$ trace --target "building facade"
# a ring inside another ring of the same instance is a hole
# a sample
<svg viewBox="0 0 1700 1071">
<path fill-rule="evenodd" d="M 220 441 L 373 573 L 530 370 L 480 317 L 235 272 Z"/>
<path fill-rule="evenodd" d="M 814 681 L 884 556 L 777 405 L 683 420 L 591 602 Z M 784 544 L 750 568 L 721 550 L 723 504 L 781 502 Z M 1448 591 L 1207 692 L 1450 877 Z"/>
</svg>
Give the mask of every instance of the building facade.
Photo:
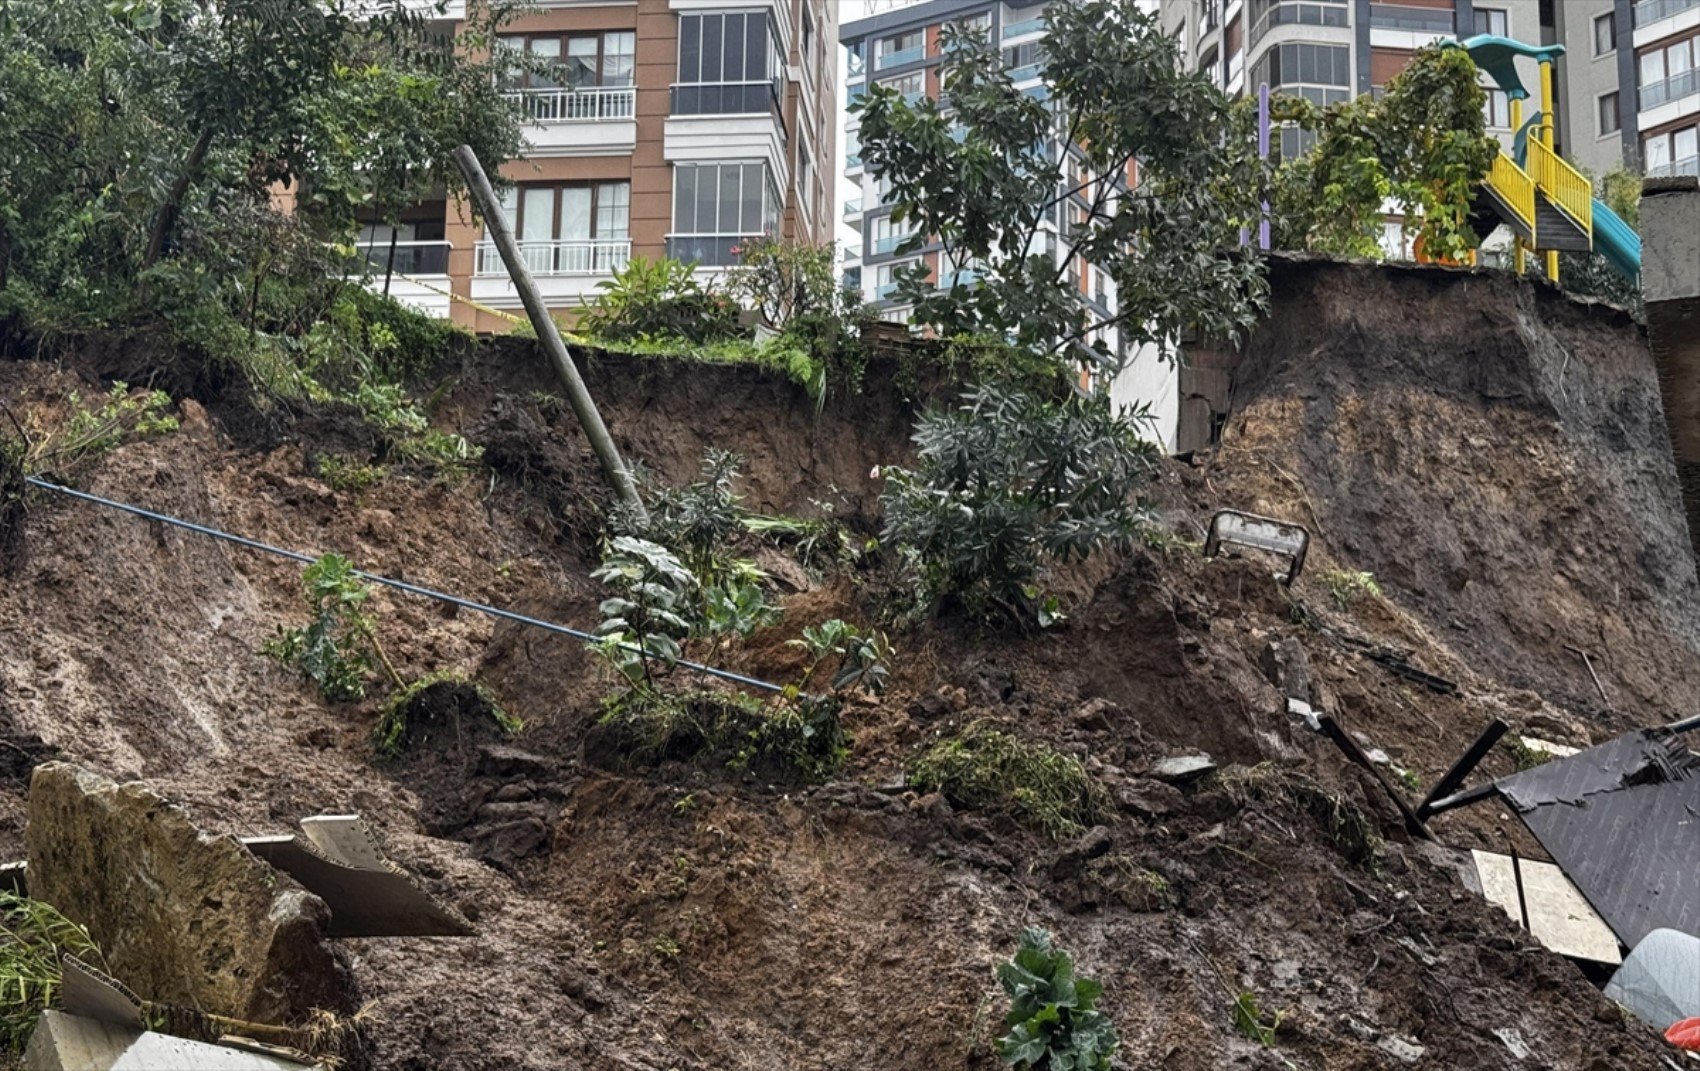
<svg viewBox="0 0 1700 1071">
<path fill-rule="evenodd" d="M 616 269 L 635 256 L 691 259 L 706 271 L 735 263 L 739 241 L 763 233 L 815 244 L 833 239 L 836 212 L 834 167 L 837 2 L 829 0 L 542 0 L 527 15 L 504 28 L 501 44 L 557 64 L 558 75 L 526 77 L 508 93 L 526 117 L 526 151 L 499 169 L 515 185 L 504 194 L 504 208 L 526 262 L 552 310 L 571 316 Z M 518 294 L 468 204 L 446 197 L 410 209 L 399 228 L 371 227 L 362 240 L 381 273 L 398 254 L 387 280 L 392 296 L 480 331 L 505 331 L 511 322 L 486 310 L 519 311 Z M 451 23 L 465 11 L 447 11 Z"/>
<path fill-rule="evenodd" d="M 839 35 L 847 56 L 847 99 L 853 104 L 875 83 L 894 87 L 911 99 L 939 98 L 946 26 L 984 33 L 999 50 L 1017 87 L 1043 101 L 1048 91 L 1040 76 L 1046 25 L 1044 0 L 927 0 L 845 24 Z M 890 189 L 866 171 L 859 156 L 858 119 L 854 111 L 847 117 L 845 180 L 852 185 L 843 220 L 855 234 L 846 257 L 845 279 L 883 318 L 906 323 L 911 310 L 898 303 L 895 293 L 897 273 L 919 261 L 935 286 L 973 285 L 975 264 L 954 264 L 940 244 L 924 241 L 917 249 L 898 251 L 914 234 L 891 220 Z M 1116 286 L 1109 274 L 1079 257 L 1070 258 L 1067 239 L 1072 224 L 1087 220 L 1087 198 L 1098 183 L 1124 184 L 1134 180 L 1134 174 L 1097 176 L 1088 173 L 1080 153 L 1060 137 L 1050 147 L 1060 161 L 1069 189 L 1082 192 L 1061 198 L 1053 217 L 1040 223 L 1031 252 L 1049 254 L 1064 271 L 1091 323 L 1110 320 L 1117 310 Z M 1163 445 L 1172 447 L 1176 416 L 1175 368 L 1151 350 L 1125 349 L 1119 330 L 1108 326 L 1088 336 L 1120 355 L 1125 367 L 1108 385 L 1111 400 L 1122 409 L 1143 408 L 1149 412 L 1148 435 Z"/>
<path fill-rule="evenodd" d="M 1632 64 L 1638 90 L 1635 113 L 1625 113 L 1625 126 L 1636 145 L 1639 162 L 1648 175 L 1700 175 L 1700 69 L 1700 0 L 1638 0 L 1632 6 L 1620 1 L 1620 71 Z"/>
</svg>

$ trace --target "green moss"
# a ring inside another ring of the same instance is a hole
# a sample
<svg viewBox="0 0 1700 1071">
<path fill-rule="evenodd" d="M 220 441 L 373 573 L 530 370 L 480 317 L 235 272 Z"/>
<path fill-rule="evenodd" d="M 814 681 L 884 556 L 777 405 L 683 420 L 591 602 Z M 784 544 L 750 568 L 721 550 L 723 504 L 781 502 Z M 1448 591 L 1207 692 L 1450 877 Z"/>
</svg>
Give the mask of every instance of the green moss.
<svg viewBox="0 0 1700 1071">
<path fill-rule="evenodd" d="M 922 792 L 940 791 L 953 804 L 1007 815 L 1058 840 L 1079 833 L 1112 809 L 1106 791 L 1077 760 L 1040 743 L 1027 742 L 982 720 L 968 725 L 960 734 L 936 743 L 915 761 L 908 776 L 909 785 Z"/>
<path fill-rule="evenodd" d="M 357 492 L 362 491 L 382 480 L 387 474 L 387 470 L 382 466 L 368 464 L 346 455 L 327 454 L 317 457 L 314 467 L 316 474 L 333 490 L 341 492 Z"/>
<path fill-rule="evenodd" d="M 622 748 L 639 761 L 720 761 L 732 769 L 755 768 L 780 777 L 791 771 L 810 781 L 824 780 L 839 769 L 848 751 L 848 739 L 841 724 L 837 702 L 829 698 L 780 699 L 765 704 L 749 695 L 711 691 L 669 692 L 641 687 L 608 699 L 599 725 L 615 730 Z"/>
</svg>

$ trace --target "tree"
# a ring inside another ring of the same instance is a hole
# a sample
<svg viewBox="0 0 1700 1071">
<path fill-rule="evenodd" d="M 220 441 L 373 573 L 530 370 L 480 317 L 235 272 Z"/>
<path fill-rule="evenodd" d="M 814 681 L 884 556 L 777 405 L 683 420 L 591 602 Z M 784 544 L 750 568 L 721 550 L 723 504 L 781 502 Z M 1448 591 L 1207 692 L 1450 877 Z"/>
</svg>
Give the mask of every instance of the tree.
<svg viewBox="0 0 1700 1071">
<path fill-rule="evenodd" d="M 1104 339 L 1105 328 L 1119 328 L 1124 346 L 1153 343 L 1170 353 L 1181 331 L 1192 326 L 1219 337 L 1235 337 L 1252 323 L 1267 292 L 1259 256 L 1241 244 L 1241 228 L 1254 224 L 1261 175 L 1250 125 L 1202 75 L 1180 72 L 1174 43 L 1135 0 L 1084 0 L 1048 7 L 1049 29 L 1039 65 L 1043 94 L 1018 90 L 984 30 L 946 28 L 942 101 L 907 102 L 896 90 L 875 83 L 860 104 L 862 157 L 871 174 L 889 186 L 894 221 L 914 231 L 899 251 L 911 253 L 936 240 L 945 264 L 972 270 L 979 278 L 971 283 L 957 273 L 935 286 L 923 268 L 910 269 L 899 282 L 899 299 L 915 305 L 915 319 L 948 335 L 991 332 L 1035 352 L 1115 370 L 1123 360 Z M 1115 314 L 1089 313 L 1078 299 L 1076 272 L 1082 260 L 1106 273 L 1118 289 Z M 1048 249 L 1045 223 L 1055 224 L 1056 253 Z"/>
<path fill-rule="evenodd" d="M 520 116 L 501 96 L 500 85 L 519 58 L 489 46 L 494 29 L 511 11 L 505 1 L 483 6 L 459 41 L 436 30 L 430 11 L 412 9 L 401 0 L 17 0 L 0 6 L 0 206 L 0 315 L 25 313 L 52 326 L 86 327 L 162 314 L 177 327 L 243 314 L 252 328 L 263 285 L 280 301 L 323 303 L 323 279 L 338 263 L 326 246 L 348 245 L 361 218 L 389 216 L 439 185 L 459 188 L 450 153 L 463 140 L 491 159 L 512 156 L 520 146 Z M 292 212 L 273 208 L 278 190 L 293 194 Z"/>
</svg>

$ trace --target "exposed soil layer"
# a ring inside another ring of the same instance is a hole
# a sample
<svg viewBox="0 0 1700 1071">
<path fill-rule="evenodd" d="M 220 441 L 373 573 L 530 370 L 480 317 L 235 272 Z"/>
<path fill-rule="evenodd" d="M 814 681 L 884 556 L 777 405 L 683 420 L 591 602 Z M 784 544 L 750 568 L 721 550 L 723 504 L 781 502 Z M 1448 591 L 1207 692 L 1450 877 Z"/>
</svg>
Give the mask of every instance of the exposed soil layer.
<svg viewBox="0 0 1700 1071">
<path fill-rule="evenodd" d="M 399 861 L 478 924 L 476 939 L 347 942 L 360 999 L 376 1001 L 376 1066 L 397 1069 L 991 1068 L 1003 1004 L 991 971 L 1027 925 L 1048 926 L 1104 986 L 1127 1068 L 1554 1068 L 1611 1071 L 1657 1067 L 1662 1042 L 1615 1011 L 1572 964 L 1535 946 L 1498 910 L 1460 888 L 1446 850 L 1412 842 L 1374 782 L 1287 714 L 1268 667 L 1302 650 L 1314 701 L 1426 785 L 1493 715 L 1560 743 L 1583 744 L 1693 708 L 1700 605 L 1645 343 L 1627 319 L 1523 281 L 1456 272 L 1302 263 L 1277 266 L 1274 311 L 1251 341 L 1222 448 L 1162 473 L 1155 495 L 1166 525 L 1190 539 L 1221 505 L 1307 522 L 1318 537 L 1307 574 L 1287 590 L 1258 563 L 1152 550 L 1061 580 L 1083 593 L 1062 628 L 1022 636 L 955 619 L 901 634 L 890 692 L 846 707 L 850 758 L 833 782 L 799 788 L 715 763 L 590 764 L 582 749 L 613 683 L 571 640 L 385 591 L 372 605 L 387 651 L 406 677 L 453 669 L 478 677 L 527 728 L 511 739 L 459 703 L 396 760 L 376 759 L 369 738 L 382 701 L 330 707 L 258 648 L 301 614 L 297 565 L 60 500 L 32 500 L 24 563 L 0 598 L 0 725 L 115 778 L 145 777 L 212 830 L 272 834 L 315 812 L 363 813 Z M 488 468 L 457 486 L 393 476 L 359 493 L 336 492 L 308 473 L 313 451 L 358 449 L 359 439 L 320 415 L 268 415 L 276 434 L 232 436 L 219 392 L 181 402 L 182 431 L 118 449 L 83 476 L 89 489 L 301 550 L 339 549 L 367 569 L 583 628 L 601 595 L 588 578 L 600 492 L 584 446 L 533 351 L 512 343 L 486 349 L 450 384 L 437 415 L 486 446 Z M 906 457 L 911 410 L 877 375 L 867 396 L 815 406 L 796 386 L 748 369 L 604 358 L 586 370 L 624 449 L 670 481 L 690 477 L 708 445 L 743 453 L 750 508 L 811 515 L 825 501 L 866 530 L 877 512 L 877 467 Z M 978 719 L 1082 758 L 1115 804 L 1101 826 L 1062 842 L 903 786 L 905 766 L 928 744 Z M 725 657 L 735 669 L 789 680 L 799 656 L 783 642 L 828 616 L 871 621 L 870 586 L 827 574 L 788 589 L 784 622 Z M 104 356 L 78 369 L 0 360 L 0 398 L 46 415 L 107 369 Z M 1448 845 L 1503 847 L 1502 815 L 1490 805 L 1433 824 Z M 1389 647 L 1460 688 L 1431 693 L 1364 658 L 1354 640 Z M 18 850 L 21 782 L 0 753 L 0 847 Z M 1180 785 L 1152 776 L 1157 759 L 1205 750 L 1222 769 Z M 1335 601 L 1323 578 L 1333 568 L 1374 572 L 1384 595 Z M 1277 1028 L 1269 1049 L 1235 1030 L 1232 1003 L 1247 992 Z M 1605 707 L 1569 644 L 1588 651 L 1612 701 Z"/>
</svg>

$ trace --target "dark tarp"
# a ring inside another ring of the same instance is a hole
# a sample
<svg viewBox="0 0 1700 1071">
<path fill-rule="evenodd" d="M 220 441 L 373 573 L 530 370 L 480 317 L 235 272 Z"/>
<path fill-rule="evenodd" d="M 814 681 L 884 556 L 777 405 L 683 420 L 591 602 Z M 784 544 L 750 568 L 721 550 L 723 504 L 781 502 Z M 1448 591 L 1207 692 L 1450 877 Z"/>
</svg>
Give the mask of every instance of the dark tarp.
<svg viewBox="0 0 1700 1071">
<path fill-rule="evenodd" d="M 1497 781 L 1495 786 L 1626 947 L 1635 948 L 1650 931 L 1662 928 L 1700 934 L 1700 760 L 1668 735 L 1639 730 L 1570 757 L 1555 760 Z"/>
</svg>

